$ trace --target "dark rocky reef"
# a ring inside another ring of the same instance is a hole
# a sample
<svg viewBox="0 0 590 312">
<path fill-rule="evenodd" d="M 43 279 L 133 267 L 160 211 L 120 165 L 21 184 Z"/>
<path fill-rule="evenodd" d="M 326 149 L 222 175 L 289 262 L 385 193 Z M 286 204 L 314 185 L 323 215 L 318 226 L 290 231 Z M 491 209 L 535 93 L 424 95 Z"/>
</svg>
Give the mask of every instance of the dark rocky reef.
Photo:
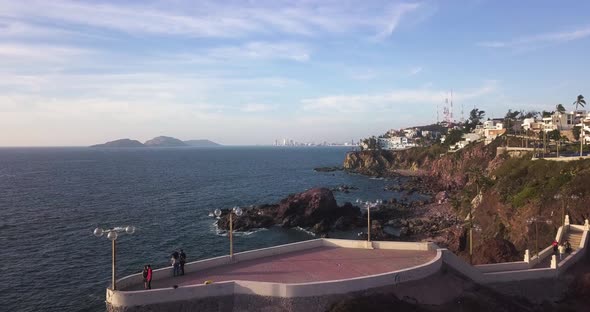
<svg viewBox="0 0 590 312">
<path fill-rule="evenodd" d="M 338 166 L 335 166 L 331 167 L 320 167 L 314 168 L 314 171 L 319 172 L 331 172 L 340 171 L 344 170 L 344 167 Z"/>
<path fill-rule="evenodd" d="M 324 234 L 333 229 L 337 229 L 341 230 L 353 228 L 360 223 L 359 217 L 361 216 L 360 208 L 348 203 L 338 206 L 331 190 L 324 188 L 315 188 L 301 193 L 293 194 L 282 200 L 277 204 L 272 204 L 262 205 L 245 208 L 242 216 L 234 218 L 234 230 L 243 231 L 258 228 L 265 228 L 276 225 L 288 228 L 300 227 L 308 229 L 317 234 Z M 225 230 L 229 229 L 229 210 L 224 210 L 218 222 L 218 228 Z"/>
</svg>

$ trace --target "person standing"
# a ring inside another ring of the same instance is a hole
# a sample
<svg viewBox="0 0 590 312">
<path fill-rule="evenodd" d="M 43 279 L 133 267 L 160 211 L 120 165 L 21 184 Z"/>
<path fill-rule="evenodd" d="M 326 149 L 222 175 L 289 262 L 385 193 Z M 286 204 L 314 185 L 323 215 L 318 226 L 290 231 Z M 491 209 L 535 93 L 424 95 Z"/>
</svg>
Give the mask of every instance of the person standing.
<svg viewBox="0 0 590 312">
<path fill-rule="evenodd" d="M 566 248 L 564 244 L 560 244 L 558 250 L 559 248 L 559 252 L 560 262 L 563 258 L 563 256 L 565 253 Z"/>
<path fill-rule="evenodd" d="M 151 283 L 153 275 L 153 272 L 150 264 L 148 264 L 147 267 L 147 278 L 146 276 L 147 284 L 147 289 L 151 289 Z"/>
<path fill-rule="evenodd" d="M 570 244 L 569 240 L 566 240 L 565 245 L 565 249 L 566 253 L 571 253 L 572 251 L 571 242 Z"/>
<path fill-rule="evenodd" d="M 178 275 L 179 275 L 179 265 L 180 267 L 179 259 L 179 255 L 177 251 L 176 251 L 172 254 L 171 258 L 171 262 L 173 269 L 173 275 L 174 277 Z"/>
<path fill-rule="evenodd" d="M 145 264 L 142 274 L 144 282 L 144 289 L 148 289 L 148 266 L 146 265 Z"/>
<path fill-rule="evenodd" d="M 184 249 L 180 249 L 179 259 L 180 261 L 180 274 L 183 275 L 185 274 L 184 269 L 184 268 L 186 261 L 186 255 L 183 250 Z"/>
<path fill-rule="evenodd" d="M 558 255 L 558 245 L 559 245 L 557 241 L 555 239 L 552 243 L 553 251 L 555 255 Z"/>
</svg>

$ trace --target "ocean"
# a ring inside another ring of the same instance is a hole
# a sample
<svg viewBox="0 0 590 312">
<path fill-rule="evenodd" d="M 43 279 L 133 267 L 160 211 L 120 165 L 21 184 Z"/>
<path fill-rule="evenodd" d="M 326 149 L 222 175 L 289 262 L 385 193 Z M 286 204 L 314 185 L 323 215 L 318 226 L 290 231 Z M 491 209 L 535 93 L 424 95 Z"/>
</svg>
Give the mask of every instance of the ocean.
<svg viewBox="0 0 590 312">
<path fill-rule="evenodd" d="M 117 277 L 139 272 L 148 262 L 156 269 L 167 265 L 170 253 L 175 249 L 183 248 L 191 261 L 227 254 L 229 249 L 228 237 L 217 234 L 213 218 L 208 214 L 216 209 L 276 202 L 290 194 L 318 186 L 335 187 L 345 184 L 360 188 L 348 194 L 334 193 L 340 204 L 360 198 L 370 200 L 392 198 L 395 194 L 382 190 L 385 185 L 393 182 L 340 172 L 317 173 L 312 168 L 324 166 L 340 166 L 349 148 L 338 147 L 288 148 L 276 147 L 220 147 L 216 148 L 101 149 L 83 148 L 0 148 L 0 260 L 1 265 L 0 302 L 4 311 L 105 311 L 105 288 L 111 284 L 111 247 L 109 239 L 92 236 L 93 228 L 132 225 L 138 229 L 134 235 L 121 235 L 117 241 Z M 236 252 L 315 238 L 304 231 L 275 227 L 267 230 L 236 234 L 234 248 Z"/>
</svg>

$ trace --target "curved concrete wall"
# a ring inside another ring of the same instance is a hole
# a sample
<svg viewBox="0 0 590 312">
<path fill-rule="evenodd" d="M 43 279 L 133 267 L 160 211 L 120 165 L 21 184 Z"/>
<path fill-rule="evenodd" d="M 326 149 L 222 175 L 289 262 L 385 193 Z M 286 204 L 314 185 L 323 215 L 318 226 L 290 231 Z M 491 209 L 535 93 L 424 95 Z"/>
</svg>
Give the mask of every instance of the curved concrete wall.
<svg viewBox="0 0 590 312">
<path fill-rule="evenodd" d="M 159 303 L 192 300 L 207 297 L 217 297 L 238 294 L 243 294 L 285 298 L 307 297 L 347 293 L 401 283 L 424 278 L 439 271 L 443 261 L 442 251 L 438 250 L 436 256 L 430 261 L 421 265 L 401 270 L 381 274 L 348 279 L 307 283 L 289 284 L 247 281 L 232 281 L 215 283 L 208 285 L 195 285 L 172 288 L 132 291 L 113 291 L 107 288 L 107 302 L 114 307 L 142 306 Z M 242 261 L 323 246 L 337 246 L 341 247 L 354 246 L 358 248 L 366 248 L 367 244 L 363 241 L 336 240 L 330 239 L 318 239 L 235 254 L 234 261 Z M 206 268 L 227 264 L 231 261 L 228 256 L 193 262 L 185 266 L 185 270 L 195 271 Z M 376 244 L 379 248 L 386 249 L 431 250 L 433 243 L 403 243 L 393 242 L 384 244 Z M 142 274 L 135 274 L 119 280 L 120 289 L 133 284 L 142 282 Z M 170 274 L 170 267 L 153 271 L 155 279 L 162 274 Z"/>
</svg>

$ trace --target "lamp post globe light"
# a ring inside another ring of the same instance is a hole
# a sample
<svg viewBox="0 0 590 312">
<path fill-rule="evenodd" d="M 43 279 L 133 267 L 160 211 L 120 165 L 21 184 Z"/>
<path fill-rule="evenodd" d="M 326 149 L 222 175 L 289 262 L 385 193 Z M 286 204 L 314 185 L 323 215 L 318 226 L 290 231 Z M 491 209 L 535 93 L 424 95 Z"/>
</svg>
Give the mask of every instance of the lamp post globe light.
<svg viewBox="0 0 590 312">
<path fill-rule="evenodd" d="M 229 234 L 228 234 L 230 242 L 230 259 L 233 259 L 233 217 L 234 213 L 237 217 L 240 217 L 243 213 L 243 209 L 238 206 L 235 206 L 230 210 L 229 215 Z M 217 218 L 221 217 L 222 213 L 223 212 L 219 209 L 215 209 L 214 213 Z"/>
<path fill-rule="evenodd" d="M 112 243 L 112 290 L 116 290 L 116 241 L 119 236 L 119 233 L 134 234 L 135 232 L 135 226 L 127 226 L 125 227 L 116 227 L 111 229 L 107 229 L 97 228 L 92 233 L 97 237 L 102 237 L 106 232 L 106 236 Z"/>
<path fill-rule="evenodd" d="M 576 201 L 575 200 L 579 199 L 579 196 L 575 194 L 569 195 L 571 196 L 567 196 L 557 193 L 553 198 L 558 201 L 561 199 L 562 216 L 561 217 L 561 225 L 564 227 L 565 223 L 566 201 L 568 201 L 567 207 L 569 210 L 569 203 L 572 203 L 568 200 Z"/>
<path fill-rule="evenodd" d="M 356 203 L 360 205 L 364 205 L 367 210 L 367 242 L 371 242 L 371 225 L 370 212 L 371 208 L 375 208 L 383 203 L 383 201 L 379 199 L 374 202 L 368 201 L 363 201 L 357 198 Z"/>
</svg>

